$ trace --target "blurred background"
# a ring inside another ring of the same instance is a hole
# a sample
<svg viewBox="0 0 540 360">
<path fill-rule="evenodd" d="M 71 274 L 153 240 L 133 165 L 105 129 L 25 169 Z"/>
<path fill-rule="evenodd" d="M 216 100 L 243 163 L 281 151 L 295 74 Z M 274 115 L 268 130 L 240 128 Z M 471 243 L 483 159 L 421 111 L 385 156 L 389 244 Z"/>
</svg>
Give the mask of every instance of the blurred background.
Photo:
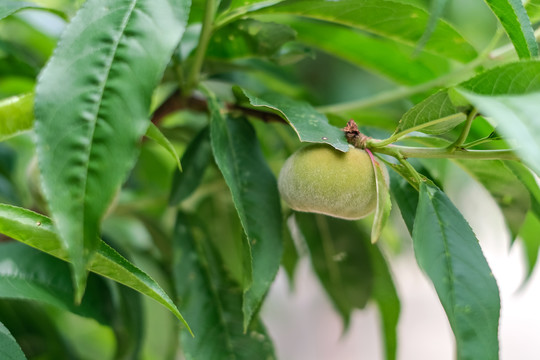
<svg viewBox="0 0 540 360">
<path fill-rule="evenodd" d="M 376 360 L 384 358 L 378 311 L 372 303 L 364 310 L 355 312 L 348 330 L 344 331 L 342 322 L 312 271 L 308 258 L 302 257 L 292 285 L 284 272 L 280 271 L 262 311 L 264 321 L 274 342 L 279 360 Z M 531 360 L 540 358 L 540 276 L 536 270 L 525 284 L 526 271 L 520 242 L 511 246 L 510 237 L 499 209 L 488 193 L 455 165 L 445 161 L 445 176 L 441 177 L 445 190 L 472 226 L 495 276 L 501 292 L 502 309 L 500 332 L 502 360 Z M 454 358 L 453 339 L 446 317 L 433 288 L 419 269 L 414 258 L 411 241 L 395 205 L 392 218 L 396 226 L 382 243 L 394 277 L 402 308 L 399 329 L 399 360 L 449 360 Z M 310 101 L 314 106 L 359 99 L 396 87 L 394 83 L 326 53 L 308 49 L 301 54 L 300 61 L 283 67 L 278 71 L 253 73 L 247 78 L 240 72 L 216 76 L 216 80 L 232 80 L 255 90 L 260 83 Z M 43 12 L 25 11 L 0 22 L 0 65 L 15 57 L 20 60 L 17 70 L 0 66 L 0 98 L 32 91 L 39 70 L 50 55 L 65 24 L 59 17 Z M 93 321 L 47 307 L 58 328 L 65 329 L 62 335 L 76 346 L 75 352 L 83 359 L 110 359 L 114 346 L 111 330 Z M 495 18 L 482 0 L 449 0 L 444 16 L 478 49 L 485 47 L 498 27 Z M 168 313 L 151 300 L 143 298 L 147 327 L 143 347 L 144 359 L 165 359 L 167 346 L 177 325 Z M 154 277 L 168 291 L 161 269 L 146 257 L 145 252 L 151 242 L 151 234 L 140 223 L 127 221 L 108 225 L 133 240 L 134 248 L 143 250 L 131 254 L 134 262 Z M 12 164 L 13 184 L 26 184 L 27 169 L 32 166 L 33 148 L 30 136 L 22 136 L 0 145 L 0 161 Z M 152 174 L 139 174 L 143 185 L 167 190 L 174 167 L 168 156 L 151 144 L 144 144 L 139 169 L 152 162 Z M 413 105 L 413 101 L 401 101 L 357 114 L 355 118 L 361 125 L 376 124 L 391 129 L 405 111 Z M 18 188 L 0 179 L 1 202 L 31 202 L 30 190 Z M 63 8 L 71 15 L 84 1 L 41 0 L 36 2 L 50 7 Z M 277 173 L 284 158 L 272 155 L 272 145 L 263 143 L 265 153 L 273 170 Z M 429 0 L 401 0 L 429 8 Z M 266 128 L 264 124 L 254 124 L 259 132 Z M 201 9 L 201 1 L 195 0 L 194 7 Z M 345 119 L 332 119 L 338 125 Z M 189 121 L 200 121 L 194 114 Z M 179 144 L 179 152 L 183 151 L 185 144 Z"/>
</svg>

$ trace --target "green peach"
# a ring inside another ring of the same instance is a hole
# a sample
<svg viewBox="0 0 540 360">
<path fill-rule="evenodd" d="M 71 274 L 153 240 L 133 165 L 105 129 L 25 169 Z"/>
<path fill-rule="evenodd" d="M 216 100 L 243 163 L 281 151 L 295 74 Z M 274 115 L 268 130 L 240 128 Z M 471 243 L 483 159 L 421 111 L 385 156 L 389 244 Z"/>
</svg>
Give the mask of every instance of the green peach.
<svg viewBox="0 0 540 360">
<path fill-rule="evenodd" d="M 360 219 L 375 211 L 377 200 L 376 181 L 373 166 L 370 157 L 365 150 L 352 147 L 345 153 L 324 144 L 311 144 L 299 150 L 289 157 L 283 166 L 280 173 L 278 183 L 280 193 L 285 202 L 293 209 L 298 211 L 319 213 L 345 219 Z M 382 164 L 385 182 L 388 183 L 386 170 Z"/>
</svg>

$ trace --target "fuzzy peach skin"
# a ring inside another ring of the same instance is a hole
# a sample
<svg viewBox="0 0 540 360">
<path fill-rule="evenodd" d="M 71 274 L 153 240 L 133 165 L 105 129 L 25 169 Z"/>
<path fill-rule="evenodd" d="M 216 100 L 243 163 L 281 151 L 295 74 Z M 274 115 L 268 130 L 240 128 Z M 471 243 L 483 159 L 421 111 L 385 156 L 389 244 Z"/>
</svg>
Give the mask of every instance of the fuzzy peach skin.
<svg viewBox="0 0 540 360">
<path fill-rule="evenodd" d="M 372 162 L 366 151 L 352 147 L 348 152 L 344 153 L 324 144 L 311 144 L 297 151 L 287 159 L 281 170 L 278 181 L 279 191 L 284 201 L 293 209 L 297 211 L 319 213 L 339 218 L 354 220 L 362 218 L 373 212 L 376 207 L 376 182 Z M 388 183 L 388 175 L 384 165 L 381 165 L 386 183 Z"/>
</svg>

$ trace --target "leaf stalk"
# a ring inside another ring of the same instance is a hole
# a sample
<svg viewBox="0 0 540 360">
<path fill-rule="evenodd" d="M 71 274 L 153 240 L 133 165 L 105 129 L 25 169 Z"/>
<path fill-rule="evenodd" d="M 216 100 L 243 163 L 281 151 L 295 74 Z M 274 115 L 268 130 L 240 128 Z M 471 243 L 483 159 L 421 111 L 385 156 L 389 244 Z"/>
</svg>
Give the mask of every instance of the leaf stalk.
<svg viewBox="0 0 540 360">
<path fill-rule="evenodd" d="M 454 152 L 457 149 L 462 147 L 466 140 L 471 128 L 473 120 L 475 119 L 478 114 L 478 113 L 477 109 L 472 109 L 469 113 L 463 129 L 459 136 L 454 143 L 450 144 L 448 148 L 450 152 Z"/>
<path fill-rule="evenodd" d="M 203 22 L 198 44 L 186 83 L 185 94 L 189 95 L 198 84 L 200 80 L 200 75 L 205 56 L 211 36 L 213 32 L 214 28 L 213 24 L 217 9 L 217 4 L 216 0 L 207 0 L 205 9 Z"/>
<path fill-rule="evenodd" d="M 470 150 L 462 148 L 458 148 L 453 150 L 446 147 L 440 148 L 413 147 L 393 145 L 382 147 L 377 147 L 369 148 L 374 152 L 389 155 L 395 157 L 399 160 L 401 155 L 404 159 L 411 158 L 444 158 L 465 159 L 488 160 L 506 160 L 521 161 L 515 154 L 513 150 Z"/>
</svg>

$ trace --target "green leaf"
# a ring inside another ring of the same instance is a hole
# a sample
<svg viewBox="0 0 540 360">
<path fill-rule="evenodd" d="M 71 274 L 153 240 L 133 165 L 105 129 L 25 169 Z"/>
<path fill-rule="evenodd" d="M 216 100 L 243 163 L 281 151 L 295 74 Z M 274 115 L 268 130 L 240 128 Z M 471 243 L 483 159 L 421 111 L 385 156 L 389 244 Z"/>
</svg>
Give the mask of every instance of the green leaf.
<svg viewBox="0 0 540 360">
<path fill-rule="evenodd" d="M 88 290 L 81 304 L 77 307 L 73 301 L 73 287 L 70 276 L 68 264 L 58 259 L 18 242 L 0 243 L 0 298 L 35 300 L 52 305 L 79 315 L 92 318 L 103 324 L 110 324 L 104 300 L 109 295 L 104 283 L 96 277 L 89 278 Z"/>
<path fill-rule="evenodd" d="M 42 7 L 35 4 L 28 2 L 22 1 L 0 0 L 0 20 L 13 14 L 21 10 L 28 9 L 32 9 L 43 10 L 48 11 L 57 15 L 67 20 L 67 16 L 63 12 L 56 10 Z"/>
<path fill-rule="evenodd" d="M 33 128 L 34 122 L 33 108 L 34 98 L 34 94 L 30 93 L 24 95 L 11 97 L 0 101 L 0 141 L 1 141 Z M 145 135 L 160 145 L 171 154 L 177 163 L 179 169 L 182 170 L 179 157 L 174 147 L 158 128 L 151 122 Z"/>
<path fill-rule="evenodd" d="M 514 162 L 509 161 L 505 162 L 498 160 L 481 160 L 459 159 L 451 159 L 473 178 L 486 188 L 498 205 L 502 212 L 513 237 L 517 236 L 525 218 L 531 206 L 531 202 L 528 190 L 508 166 Z M 430 146 L 443 147 L 448 147 L 451 143 L 440 138 L 429 137 L 409 137 L 408 139 Z"/>
<path fill-rule="evenodd" d="M 215 21 L 215 27 L 220 28 L 234 19 L 237 19 L 241 17 L 251 11 L 280 2 L 282 0 L 231 0 L 227 8 L 219 15 Z M 227 3 L 223 1 L 221 5 L 225 4 Z"/>
<path fill-rule="evenodd" d="M 30 84 L 38 76 L 38 70 L 35 64 L 31 63 L 33 59 L 29 59 L 29 56 L 20 56 L 23 51 L 19 50 L 17 53 L 16 49 L 14 53 L 9 52 L 0 58 L 0 76 L 8 78 L 10 77 L 21 78 L 21 80 L 26 79 Z M 6 52 L 6 48 L 12 48 L 8 45 L 7 47 L 0 39 L 0 50 Z M 1 96 L 7 96 L 3 92 Z"/>
<path fill-rule="evenodd" d="M 444 193 L 436 187 L 422 182 L 420 186 L 420 194 L 413 232 L 413 241 L 416 259 L 420 267 L 432 281 L 449 320 L 450 325 L 455 335 L 458 360 L 473 359 L 499 359 L 498 326 L 500 311 L 500 303 L 498 287 L 475 236 L 470 226 Z"/>
<path fill-rule="evenodd" d="M 209 239 L 204 236 L 194 236 L 192 230 L 196 221 L 179 212 L 177 218 L 174 236 L 174 258 L 173 273 L 178 301 L 197 335 L 194 339 L 185 330 L 181 334 L 182 348 L 187 360 L 196 359 L 200 360 L 239 359 L 275 359 L 272 343 L 259 319 L 255 319 L 247 332 L 244 332 L 242 321 L 242 288 L 227 278 L 227 274 L 215 251 L 211 247 Z"/>
<path fill-rule="evenodd" d="M 331 55 L 339 57 L 355 65 L 363 67 L 403 84 L 414 84 L 426 82 L 448 71 L 449 67 L 448 60 L 423 52 L 416 57 L 411 56 L 412 48 L 395 42 L 389 39 L 370 36 L 353 29 L 329 23 L 301 21 L 297 19 L 286 22 L 297 32 L 297 40 L 308 45 L 322 50 Z"/>
<path fill-rule="evenodd" d="M 540 217 L 540 187 L 536 179 L 533 174 L 528 168 L 521 164 L 517 162 L 511 161 L 505 161 L 505 165 L 512 170 L 517 177 L 527 189 L 530 195 L 531 209 L 537 217 Z"/>
<path fill-rule="evenodd" d="M 156 125 L 152 123 L 150 123 L 145 136 L 153 140 L 162 147 L 172 156 L 176 163 L 179 170 L 182 171 L 182 168 L 180 160 L 175 148 L 172 144 Z"/>
<path fill-rule="evenodd" d="M 117 283 L 111 283 L 112 292 L 116 295 L 114 306 L 114 320 L 112 326 L 116 340 L 115 359 L 137 359 L 141 357 L 141 351 L 143 346 L 145 327 L 143 302 L 140 293 L 132 289 Z"/>
<path fill-rule="evenodd" d="M 531 22 L 534 23 L 540 20 L 540 0 L 530 0 L 526 3 L 525 8 L 526 10 Z"/>
<path fill-rule="evenodd" d="M 317 214 L 296 212 L 294 216 L 297 224 L 308 246 L 313 267 L 324 288 L 344 321 L 345 327 L 349 325 L 350 315 L 354 309 L 361 309 L 365 307 L 372 294 L 374 277 L 370 252 L 371 246 L 368 233 L 359 229 L 354 222 L 325 216 Z"/>
<path fill-rule="evenodd" d="M 288 42 L 295 39 L 295 31 L 286 25 L 272 22 L 263 22 L 251 19 L 243 19 L 230 24 L 218 30 L 211 38 L 206 55 L 207 58 L 226 59 L 231 59 L 255 57 L 271 57 L 276 54 L 283 45 Z"/>
<path fill-rule="evenodd" d="M 540 246 L 540 218 L 531 211 L 527 216 L 520 231 L 519 236 L 523 245 L 523 249 L 526 263 L 526 271 L 525 281 L 529 279 L 537 263 Z"/>
<path fill-rule="evenodd" d="M 538 116 L 540 97 L 540 61 L 525 61 L 517 63 L 513 63 L 492 69 L 461 84 L 457 90 L 471 102 L 482 114 L 488 118 L 509 143 L 515 146 L 517 152 L 526 164 L 530 166 L 533 171 L 540 175 L 540 143 L 536 134 L 540 134 L 540 123 Z"/>
<path fill-rule="evenodd" d="M 391 208 L 391 200 L 388 185 L 387 173 L 385 174 L 386 169 L 381 164 L 376 161 L 371 151 L 367 151 L 371 159 L 375 174 L 377 197 L 377 203 L 372 226 L 371 239 L 372 244 L 377 242 L 381 234 L 383 228 L 390 214 Z"/>
<path fill-rule="evenodd" d="M 341 151 L 345 152 L 349 150 L 349 145 L 347 142 L 343 131 L 336 127 L 330 125 L 326 116 L 316 111 L 311 105 L 306 102 L 294 100 L 285 96 L 277 94 L 267 94 L 263 96 L 257 97 L 245 90 L 242 90 L 252 106 L 257 107 L 262 107 L 276 112 L 285 119 L 286 119 L 296 132 L 302 142 L 326 143 Z"/>
<path fill-rule="evenodd" d="M 184 165 L 184 172 L 175 171 L 169 201 L 169 205 L 176 205 L 185 199 L 197 188 L 201 181 L 205 171 L 211 159 L 211 149 L 209 135 L 209 128 L 205 127 L 191 141 L 182 157 L 181 161 Z"/>
<path fill-rule="evenodd" d="M 428 23 L 429 15 L 426 11 L 408 4 L 384 0 L 349 0 L 335 1 L 313 0 L 287 0 L 273 6 L 265 7 L 253 13 L 258 14 L 287 14 L 323 20 L 350 26 L 384 37 L 413 46 L 419 41 Z M 460 34 L 444 21 L 439 19 L 430 39 L 425 45 L 426 51 L 464 62 L 474 59 L 477 54 L 475 50 Z"/>
<path fill-rule="evenodd" d="M 363 308 L 370 297 L 376 302 L 381 316 L 387 360 L 395 360 L 397 353 L 397 327 L 400 310 L 400 302 L 387 264 L 378 246 L 370 244 L 368 231 L 356 223 L 325 216 L 307 213 L 295 213 L 294 218 L 306 241 L 310 251 L 313 266 L 320 280 L 328 294 L 347 324 L 352 310 Z"/>
<path fill-rule="evenodd" d="M 2 33 L 10 35 L 4 39 L 0 39 L 0 52 L 4 54 L 0 58 L 0 74 L 4 77 L 1 85 L 0 83 L 0 96 L 4 97 L 18 95 L 25 93 L 34 91 L 36 79 L 41 69 L 54 50 L 57 40 L 50 35 L 39 30 L 31 24 L 33 21 L 25 21 L 24 18 L 16 17 L 4 20 L 0 23 L 2 27 Z"/>
<path fill-rule="evenodd" d="M 0 318 L 5 326 L 9 329 L 12 335 L 20 345 L 24 353 L 31 359 L 40 359 L 71 360 L 77 358 L 74 352 L 60 332 L 59 326 L 56 325 L 51 316 L 47 313 L 43 307 L 38 304 L 33 302 L 9 300 L 0 299 Z"/>
<path fill-rule="evenodd" d="M 525 282 L 529 279 L 536 265 L 540 248 L 540 237 L 537 235 L 540 234 L 540 187 L 532 172 L 522 164 L 512 161 L 506 161 L 505 165 L 512 170 L 517 177 L 527 189 L 530 196 L 531 210 L 527 215 L 519 231 L 519 238 L 522 242 L 525 255 L 525 259 L 527 263 L 527 272 Z"/>
<path fill-rule="evenodd" d="M 7 360 L 23 360 L 27 359 L 22 351 L 22 350 L 7 328 L 0 322 L 0 358 Z"/>
<path fill-rule="evenodd" d="M 0 1 L 0 19 L 4 18 L 22 9 L 29 8 L 38 8 L 40 7 L 36 5 L 31 3 L 22 1 L 17 1 L 4 0 Z"/>
<path fill-rule="evenodd" d="M 538 47 L 530 20 L 521 0 L 485 0 L 499 20 L 513 44 L 520 59 L 529 59 L 538 56 Z"/>
<path fill-rule="evenodd" d="M 40 76 L 36 91 L 35 105 L 37 150 L 44 190 L 59 236 L 73 266 L 76 298 L 80 299 L 84 291 L 87 265 L 97 247 L 100 221 L 116 192 L 136 160 L 139 142 L 149 126 L 148 116 L 152 92 L 159 80 L 185 28 L 189 6 L 189 1 L 145 0 L 116 1 L 112 0 L 88 0 L 65 30 L 56 50 Z"/>
<path fill-rule="evenodd" d="M 289 223 L 290 221 L 294 222 L 294 217 L 287 217 L 287 224 L 290 226 L 285 226 L 283 231 L 284 247 L 282 259 L 281 263 L 288 277 L 291 287 L 294 281 L 294 277 L 295 273 L 298 263 L 300 257 L 291 233 L 293 231 Z"/>
<path fill-rule="evenodd" d="M 400 212 L 410 234 L 412 235 L 416 211 L 418 203 L 418 192 L 406 179 L 394 172 L 390 172 L 390 186 L 391 192 L 400 210 Z"/>
<path fill-rule="evenodd" d="M 215 160 L 231 192 L 234 203 L 247 238 L 247 245 L 250 250 L 252 258 L 252 284 L 246 284 L 243 306 L 244 318 L 244 326 L 246 330 L 254 315 L 258 310 L 279 268 L 283 249 L 282 236 L 282 219 L 280 201 L 276 180 L 265 160 L 262 153 L 253 128 L 245 118 L 234 118 L 229 114 L 223 114 L 221 105 L 213 95 L 209 94 L 209 104 L 211 112 L 211 143 Z"/>
<path fill-rule="evenodd" d="M 373 245 L 369 247 L 373 271 L 373 283 L 372 298 L 376 303 L 379 309 L 385 342 L 385 351 L 387 360 L 396 360 L 397 356 L 397 329 L 400 312 L 400 302 L 395 287 L 390 270 L 386 261 L 379 247 Z"/>
<path fill-rule="evenodd" d="M 34 95 L 30 93 L 24 95 L 11 97 L 0 101 L 0 141 L 2 141 L 23 132 L 32 129 L 34 120 L 33 109 Z"/>
<path fill-rule="evenodd" d="M 431 3 L 429 19 L 427 23 L 426 27 L 422 36 L 419 40 L 416 48 L 416 52 L 421 51 L 425 45 L 432 35 L 437 25 L 438 20 L 442 17 L 446 6 L 449 0 L 433 0 Z"/>
<path fill-rule="evenodd" d="M 16 181 L 17 177 L 16 178 L 17 163 L 19 163 L 19 155 L 12 147 L 5 144 L 0 144 L 0 202 L 12 204 L 13 205 L 17 205 L 21 203 L 20 194 L 17 187 Z"/>
<path fill-rule="evenodd" d="M 486 188 L 499 206 L 504 216 L 513 237 L 517 236 L 528 212 L 531 204 L 530 197 L 527 189 L 507 166 L 502 161 L 496 160 L 470 160 L 462 159 L 456 161 L 459 165 Z"/>
<path fill-rule="evenodd" d="M 237 9 L 240 9 L 244 11 L 248 11 L 246 9 L 252 8 L 255 7 L 261 7 L 271 5 L 271 4 L 279 2 L 281 0 L 231 0 L 229 7 L 227 10 L 230 11 Z"/>
<path fill-rule="evenodd" d="M 463 108 L 457 107 L 453 104 L 447 90 L 442 90 L 427 98 L 406 112 L 401 119 L 392 137 L 399 138 L 413 131 L 418 131 L 429 134 L 441 134 L 449 131 L 461 123 L 466 120 L 467 116 L 462 112 Z"/>
<path fill-rule="evenodd" d="M 46 217 L 28 210 L 8 205 L 0 204 L 0 233 L 68 262 L 68 254 L 62 246 L 51 220 Z M 173 313 L 189 329 L 187 324 L 172 301 L 153 279 L 120 255 L 103 241 L 98 241 L 97 250 L 87 269 L 97 274 L 104 276 L 129 287 L 157 301 Z"/>
<path fill-rule="evenodd" d="M 418 191 L 419 186 L 418 181 L 415 174 L 410 171 L 410 169 L 406 168 L 403 164 L 392 161 L 389 161 L 383 157 L 379 156 L 379 158 L 384 164 L 390 168 L 396 173 L 398 174 L 411 185 L 414 189 Z M 389 173 L 392 174 L 392 172 Z"/>
</svg>

